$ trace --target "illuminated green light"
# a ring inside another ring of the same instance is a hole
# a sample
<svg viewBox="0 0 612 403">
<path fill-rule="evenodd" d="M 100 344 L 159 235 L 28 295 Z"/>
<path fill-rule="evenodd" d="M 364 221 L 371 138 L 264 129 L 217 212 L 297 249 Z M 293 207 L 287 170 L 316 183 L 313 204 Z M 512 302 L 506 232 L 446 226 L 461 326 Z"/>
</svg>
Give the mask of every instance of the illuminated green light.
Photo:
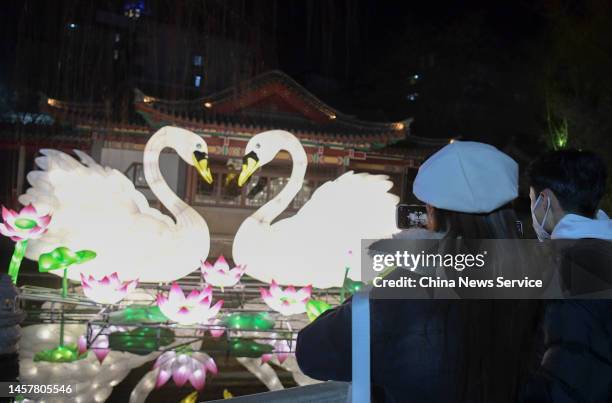
<svg viewBox="0 0 612 403">
<path fill-rule="evenodd" d="M 168 318 L 161 312 L 158 306 L 146 306 L 132 305 L 120 311 L 111 313 L 110 318 L 111 323 L 160 323 L 167 322 Z"/>
<path fill-rule="evenodd" d="M 161 347 L 171 344 L 175 339 L 174 331 L 164 328 L 144 327 L 140 327 L 126 332 L 114 332 L 109 335 L 109 347 L 111 350 L 129 352 L 134 354 L 145 355 L 153 351 L 157 351 Z"/>
<path fill-rule="evenodd" d="M 33 220 L 34 219 L 22 218 L 18 218 L 14 221 L 14 225 L 18 228 L 24 230 L 29 230 L 33 228 L 37 225 L 37 221 Z"/>
<path fill-rule="evenodd" d="M 231 339 L 229 342 L 230 351 L 231 355 L 238 357 L 244 357 L 257 358 L 264 354 L 269 354 L 273 352 L 274 348 L 272 345 L 258 343 L 252 340 L 236 339 Z"/>
<path fill-rule="evenodd" d="M 306 305 L 306 312 L 308 317 L 310 321 L 314 321 L 319 315 L 333 307 L 324 301 L 318 300 L 309 300 Z"/>
<path fill-rule="evenodd" d="M 359 281 L 355 281 L 347 277 L 344 282 L 343 288 L 349 293 L 352 295 L 353 294 L 361 289 L 362 289 L 365 284 L 364 283 Z"/>
<path fill-rule="evenodd" d="M 71 344 L 63 346 L 59 346 L 55 348 L 41 351 L 35 354 L 33 361 L 37 362 L 42 361 L 56 363 L 67 363 L 76 361 L 85 358 L 87 355 L 87 351 L 80 355 L 78 352 L 78 348 L 76 344 Z"/>
<path fill-rule="evenodd" d="M 265 311 L 260 313 L 235 313 L 228 316 L 223 319 L 222 322 L 224 326 L 230 329 L 251 330 L 267 330 L 273 328 L 275 323 Z"/>
</svg>

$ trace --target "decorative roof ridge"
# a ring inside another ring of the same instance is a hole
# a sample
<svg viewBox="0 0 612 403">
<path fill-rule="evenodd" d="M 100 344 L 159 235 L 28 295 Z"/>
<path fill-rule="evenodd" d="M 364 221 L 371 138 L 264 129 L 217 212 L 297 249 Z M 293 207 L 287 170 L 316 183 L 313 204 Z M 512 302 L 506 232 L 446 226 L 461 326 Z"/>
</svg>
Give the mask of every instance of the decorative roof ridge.
<svg viewBox="0 0 612 403">
<path fill-rule="evenodd" d="M 135 89 L 135 101 L 138 102 L 163 104 L 171 106 L 176 105 L 194 105 L 203 106 L 207 104 L 211 106 L 217 103 L 226 102 L 231 100 L 241 88 L 251 88 L 260 86 L 271 81 L 278 81 L 286 85 L 291 89 L 301 92 L 307 102 L 314 106 L 331 119 L 353 127 L 382 128 L 387 128 L 393 130 L 407 130 L 414 118 L 408 118 L 395 122 L 377 122 L 362 120 L 341 112 L 327 104 L 287 74 L 277 69 L 268 71 L 246 80 L 233 87 L 229 87 L 209 95 L 189 100 L 185 99 L 177 100 L 172 100 L 162 99 L 146 95 L 140 89 Z"/>
</svg>

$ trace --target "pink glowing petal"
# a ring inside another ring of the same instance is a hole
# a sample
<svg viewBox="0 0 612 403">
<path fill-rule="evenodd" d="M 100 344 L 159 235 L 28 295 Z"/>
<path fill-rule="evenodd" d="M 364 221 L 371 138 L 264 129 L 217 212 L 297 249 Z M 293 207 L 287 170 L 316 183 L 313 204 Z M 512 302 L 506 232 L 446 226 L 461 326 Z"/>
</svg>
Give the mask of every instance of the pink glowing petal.
<svg viewBox="0 0 612 403">
<path fill-rule="evenodd" d="M 215 261 L 214 266 L 214 268 L 219 271 L 221 272 L 225 272 L 229 270 L 229 265 L 223 255 L 222 255 Z"/>
<path fill-rule="evenodd" d="M 134 280 L 132 280 L 128 282 L 124 283 L 125 289 L 126 294 L 131 292 L 136 288 L 138 283 L 138 279 Z"/>
<path fill-rule="evenodd" d="M 117 272 L 113 272 L 110 276 L 110 280 L 115 283 L 120 283 L 120 281 Z"/>
<path fill-rule="evenodd" d="M 263 364 L 269 362 L 273 357 L 273 355 L 271 354 L 263 354 L 261 357 L 261 364 Z"/>
<path fill-rule="evenodd" d="M 91 285 L 88 282 L 86 278 L 83 274 L 82 272 L 80 273 L 81 281 L 83 288 L 86 288 L 91 289 Z"/>
<path fill-rule="evenodd" d="M 186 298 L 187 301 L 191 303 L 196 303 L 200 300 L 200 296 L 201 292 L 196 289 L 195 289 L 191 291 Z"/>
<path fill-rule="evenodd" d="M 104 276 L 97 282 L 100 284 L 105 286 L 110 284 L 110 278 L 109 280 L 108 276 Z"/>
<path fill-rule="evenodd" d="M 296 294 L 296 289 L 291 285 L 290 285 L 286 287 L 284 291 L 286 295 L 292 295 Z"/>
<path fill-rule="evenodd" d="M 212 316 L 216 316 L 219 312 L 224 303 L 224 301 L 222 300 L 218 300 L 210 309 L 209 314 L 212 318 Z"/>
<path fill-rule="evenodd" d="M 207 270 L 213 270 L 213 265 L 207 262 L 204 262 L 204 266 L 203 268 L 205 271 L 205 275 Z"/>
<path fill-rule="evenodd" d="M 11 236 L 10 239 L 15 242 L 20 242 L 26 239 L 25 237 L 14 235 L 16 236 Z"/>
<path fill-rule="evenodd" d="M 51 215 L 47 214 L 47 215 L 40 217 L 39 218 L 39 225 L 46 227 L 50 224 L 51 219 Z"/>
<path fill-rule="evenodd" d="M 106 348 L 94 348 L 93 351 L 97 358 L 100 364 L 102 364 L 102 363 L 110 351 L 110 349 Z"/>
<path fill-rule="evenodd" d="M 167 351 L 158 357 L 156 361 L 155 360 L 154 368 L 161 367 L 162 369 L 166 368 L 167 369 L 171 368 L 171 365 L 167 365 L 167 364 L 171 364 L 177 354 L 173 351 Z"/>
<path fill-rule="evenodd" d="M 290 354 L 288 353 L 277 353 L 276 356 L 280 364 L 284 363 L 284 361 L 288 358 Z"/>
<path fill-rule="evenodd" d="M 264 300 L 264 301 L 268 299 L 272 298 L 272 296 L 269 290 L 262 288 L 260 288 L 260 292 L 261 296 Z"/>
<path fill-rule="evenodd" d="M 9 209 L 4 206 L 2 206 L 2 217 L 4 222 L 14 221 L 17 218 L 18 214 L 13 210 Z"/>
<path fill-rule="evenodd" d="M 189 379 L 190 373 L 190 368 L 185 364 L 183 364 L 173 371 L 172 376 L 173 379 L 176 385 L 180 387 L 184 385 L 187 381 Z"/>
<path fill-rule="evenodd" d="M 169 299 L 173 301 L 173 302 L 180 303 L 184 301 L 185 301 L 185 296 L 183 292 L 181 287 L 175 282 L 174 281 L 170 289 L 169 295 Z"/>
<path fill-rule="evenodd" d="M 24 207 L 20 210 L 19 215 L 28 215 L 36 217 L 37 216 L 37 212 L 33 205 L 32 204 L 28 204 L 28 205 Z"/>
<path fill-rule="evenodd" d="M 165 384 L 167 383 L 170 378 L 171 374 L 170 371 L 165 370 L 161 369 L 157 377 L 156 381 L 155 388 L 159 388 Z"/>
<path fill-rule="evenodd" d="M 85 337 L 86 336 L 81 335 L 78 339 L 77 344 L 78 351 L 78 355 L 80 355 L 84 354 L 87 350 L 87 341 Z"/>
<path fill-rule="evenodd" d="M 190 311 L 187 307 L 183 306 L 176 312 L 180 315 L 187 315 L 191 312 Z"/>
<path fill-rule="evenodd" d="M 211 328 L 210 330 L 209 328 L 210 335 L 214 338 L 218 338 L 222 336 L 224 334 L 225 330 L 222 328 Z"/>
<path fill-rule="evenodd" d="M 160 293 L 161 294 L 157 294 L 157 305 L 160 306 L 167 304 L 168 300 L 164 295 Z"/>
<path fill-rule="evenodd" d="M 202 290 L 202 294 L 212 296 L 213 290 L 213 289 L 212 285 L 208 284 L 207 284 L 205 288 Z"/>
<path fill-rule="evenodd" d="M 18 233 L 15 228 L 14 228 L 7 222 L 3 222 L 5 223 L 0 224 L 0 226 L 2 229 L 3 227 L 6 232 L 6 236 L 9 236 L 14 235 Z"/>
<path fill-rule="evenodd" d="M 189 375 L 189 380 L 192 386 L 198 391 L 203 389 L 205 385 L 205 382 L 206 374 L 203 368 L 198 368 L 194 370 L 193 370 L 190 376 Z"/>
<path fill-rule="evenodd" d="M 207 371 L 211 372 L 212 374 L 217 375 L 218 373 L 218 369 L 216 364 L 212 357 L 209 357 L 205 360 L 204 365 Z"/>
</svg>

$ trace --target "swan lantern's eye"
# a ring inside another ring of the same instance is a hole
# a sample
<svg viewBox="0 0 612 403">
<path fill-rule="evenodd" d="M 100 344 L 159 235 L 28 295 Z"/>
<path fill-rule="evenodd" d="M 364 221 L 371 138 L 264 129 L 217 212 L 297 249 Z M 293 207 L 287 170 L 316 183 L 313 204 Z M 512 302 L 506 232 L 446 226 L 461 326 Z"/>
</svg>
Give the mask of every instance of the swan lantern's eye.
<svg viewBox="0 0 612 403">
<path fill-rule="evenodd" d="M 201 143 L 197 143 L 196 146 L 197 149 L 201 149 L 202 148 L 202 144 Z"/>
<path fill-rule="evenodd" d="M 255 147 L 258 149 L 261 148 L 261 144 L 260 143 L 256 143 Z"/>
</svg>

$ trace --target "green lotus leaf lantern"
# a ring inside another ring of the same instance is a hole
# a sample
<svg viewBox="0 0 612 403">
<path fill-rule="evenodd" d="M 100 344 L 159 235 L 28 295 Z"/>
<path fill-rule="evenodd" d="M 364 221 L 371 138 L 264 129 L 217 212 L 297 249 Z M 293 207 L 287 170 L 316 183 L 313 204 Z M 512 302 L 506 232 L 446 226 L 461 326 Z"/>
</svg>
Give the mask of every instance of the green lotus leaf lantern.
<svg viewBox="0 0 612 403">
<path fill-rule="evenodd" d="M 110 313 L 109 317 L 110 323 L 130 324 L 134 323 L 143 324 L 148 324 L 163 323 L 169 320 L 160 310 L 158 306 L 131 305 L 122 310 Z"/>
<path fill-rule="evenodd" d="M 175 339 L 175 335 L 173 331 L 167 328 L 155 327 L 149 327 L 145 326 L 136 328 L 126 332 L 114 332 L 109 335 L 109 346 L 110 350 L 127 352 L 140 355 L 145 355 L 157 350 L 161 347 L 171 344 Z"/>
<path fill-rule="evenodd" d="M 240 357 L 258 358 L 265 354 L 271 354 L 274 350 L 274 346 L 269 344 L 265 344 L 259 343 L 253 340 L 243 339 L 238 338 L 234 338 L 229 340 L 229 348 L 231 356 Z"/>
<path fill-rule="evenodd" d="M 78 345 L 73 343 L 74 344 L 63 345 L 36 353 L 33 359 L 34 362 L 42 361 L 56 363 L 68 363 L 83 359 L 87 356 L 87 351 L 83 351 Z"/>
<path fill-rule="evenodd" d="M 233 313 L 223 318 L 221 322 L 226 328 L 234 330 L 268 330 L 274 327 L 275 322 L 267 312 L 262 312 L 258 313 Z"/>
<path fill-rule="evenodd" d="M 47 272 L 55 270 L 63 270 L 62 289 L 62 297 L 67 297 L 67 271 L 69 267 L 75 264 L 81 264 L 95 258 L 97 253 L 89 250 L 83 250 L 75 252 L 67 247 L 61 246 L 48 253 L 41 254 L 38 261 L 40 272 Z"/>
<path fill-rule="evenodd" d="M 331 305 L 321 300 L 309 300 L 306 305 L 306 312 L 308 317 L 311 322 L 313 321 L 320 315 L 324 312 L 332 308 Z"/>
</svg>

